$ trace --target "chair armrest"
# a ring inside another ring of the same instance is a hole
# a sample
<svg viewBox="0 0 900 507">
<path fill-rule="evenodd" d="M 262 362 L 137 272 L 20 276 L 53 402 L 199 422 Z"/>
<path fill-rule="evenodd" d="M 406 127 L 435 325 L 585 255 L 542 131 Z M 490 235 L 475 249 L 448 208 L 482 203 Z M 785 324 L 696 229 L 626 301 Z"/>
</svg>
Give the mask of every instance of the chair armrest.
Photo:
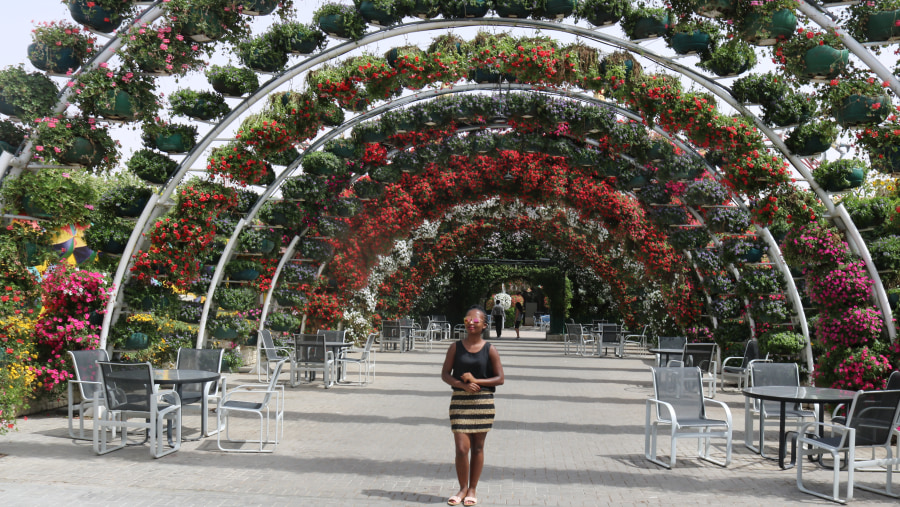
<svg viewBox="0 0 900 507">
<path fill-rule="evenodd" d="M 723 368 L 728 365 L 729 362 L 733 360 L 737 360 L 741 361 L 743 360 L 743 356 L 731 356 L 733 357 L 728 357 L 723 360 L 722 365 Z"/>
<path fill-rule="evenodd" d="M 833 410 L 831 415 L 832 419 L 837 416 L 838 416 L 838 412 L 843 409 L 844 410 L 846 410 L 846 404 L 842 403 L 839 403 Z"/>
<path fill-rule="evenodd" d="M 669 419 L 659 419 L 659 410 L 657 407 L 657 420 L 660 421 L 670 422 L 674 426 L 678 425 L 677 421 L 677 417 L 673 407 L 670 403 L 659 400 L 651 398 L 646 401 L 646 406 L 649 408 L 651 404 L 658 405 L 665 407 L 669 415 Z"/>
<path fill-rule="evenodd" d="M 732 425 L 732 415 L 730 409 L 726 403 L 724 402 L 703 397 L 704 405 L 711 404 L 719 405 L 723 409 L 725 413 L 727 423 L 730 428 Z"/>
</svg>

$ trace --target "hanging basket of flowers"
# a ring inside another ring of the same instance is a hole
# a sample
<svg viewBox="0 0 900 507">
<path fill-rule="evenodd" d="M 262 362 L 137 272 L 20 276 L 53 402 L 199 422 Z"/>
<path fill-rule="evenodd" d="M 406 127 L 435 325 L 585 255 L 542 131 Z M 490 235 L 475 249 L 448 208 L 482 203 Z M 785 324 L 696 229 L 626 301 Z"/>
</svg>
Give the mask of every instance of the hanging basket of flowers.
<svg viewBox="0 0 900 507">
<path fill-rule="evenodd" d="M 145 122 L 142 127 L 142 139 L 145 146 L 149 148 L 155 148 L 167 153 L 184 153 L 190 151 L 196 143 L 197 133 L 196 127 L 192 125 L 166 123 L 161 122 Z"/>
<path fill-rule="evenodd" d="M 444 18 L 448 19 L 457 18 L 481 18 L 486 15 L 490 7 L 489 3 L 485 0 L 445 0 L 439 3 L 439 9 Z"/>
<path fill-rule="evenodd" d="M 891 114 L 885 123 L 878 125 L 869 125 L 856 133 L 857 144 L 867 150 L 872 168 L 884 173 L 900 173 L 900 125 L 895 114 Z"/>
<path fill-rule="evenodd" d="M 754 67 L 757 63 L 756 52 L 744 41 L 738 38 L 734 38 L 724 43 L 718 45 L 706 56 L 701 56 L 701 61 L 698 65 L 698 67 L 708 70 L 721 77 L 732 76 L 739 75 Z"/>
<path fill-rule="evenodd" d="M 789 150 L 798 157 L 815 157 L 828 150 L 837 137 L 838 131 L 837 125 L 833 122 L 825 120 L 805 123 L 794 129 L 791 132 L 784 141 Z"/>
<path fill-rule="evenodd" d="M 34 138 L 35 156 L 46 161 L 53 161 L 68 165 L 77 165 L 100 171 L 111 169 L 117 165 L 119 155 L 117 142 L 110 137 L 106 129 L 96 126 L 94 119 L 60 118 L 59 117 L 37 119 Z"/>
<path fill-rule="evenodd" d="M 671 231 L 668 237 L 668 241 L 674 249 L 682 250 L 702 248 L 708 244 L 711 238 L 708 232 L 703 227 L 680 227 Z"/>
<path fill-rule="evenodd" d="M 208 121 L 223 117 L 231 111 L 230 107 L 226 103 L 222 95 L 218 93 L 203 91 L 199 92 L 191 89 L 179 89 L 168 96 L 172 114 L 183 116 L 199 120 Z"/>
<path fill-rule="evenodd" d="M 132 13 L 134 6 L 129 2 L 123 2 L 119 0 L 67 0 L 70 13 L 75 21 L 90 28 L 94 31 L 102 33 L 109 33 L 117 29 L 124 19 Z"/>
<path fill-rule="evenodd" d="M 631 41 L 661 37 L 666 34 L 671 30 L 672 24 L 667 10 L 659 8 L 636 7 L 625 14 L 621 24 L 621 28 Z"/>
<path fill-rule="evenodd" d="M 49 114 L 56 102 L 58 93 L 58 89 L 52 80 L 41 72 L 27 73 L 22 65 L 10 66 L 0 71 L 0 113 L 7 115 L 18 121 L 29 121 Z"/>
<path fill-rule="evenodd" d="M 80 27 L 64 21 L 57 22 L 39 23 L 32 31 L 32 43 L 28 47 L 28 58 L 35 67 L 55 75 L 65 75 L 78 69 L 86 58 L 93 55 L 95 48 L 95 39 L 86 34 Z"/>
<path fill-rule="evenodd" d="M 789 39 L 795 35 L 797 24 L 797 18 L 794 12 L 798 6 L 797 0 L 774 0 L 763 2 L 752 0 L 736 0 L 735 19 L 737 26 L 737 31 L 741 38 L 747 42 L 759 46 L 773 46 L 779 41 Z"/>
<path fill-rule="evenodd" d="M 207 68 L 205 74 L 209 82 L 212 86 L 214 90 L 228 97 L 238 97 L 254 91 L 259 87 L 259 83 L 257 74 L 249 69 L 242 68 L 229 65 L 225 66 L 213 65 Z"/>
<path fill-rule="evenodd" d="M 865 180 L 867 172 L 867 167 L 865 163 L 856 159 L 838 159 L 840 160 L 827 161 L 822 164 L 813 171 L 813 175 L 817 182 L 826 190 L 832 192 L 837 192 L 849 190 L 861 186 Z"/>
<path fill-rule="evenodd" d="M 781 42 L 775 49 L 775 61 L 783 66 L 786 71 L 803 80 L 816 81 L 829 81 L 839 76 L 849 67 L 849 51 L 844 48 L 839 36 L 833 33 L 810 30 L 801 28 L 797 30 L 797 35 L 789 40 Z"/>
<path fill-rule="evenodd" d="M 249 34 L 249 26 L 245 19 L 238 14 L 237 9 L 232 9 L 232 0 L 169 0 L 162 5 L 176 32 L 198 43 L 206 43 L 221 39 L 238 40 Z"/>
<path fill-rule="evenodd" d="M 327 2 L 318 9 L 313 12 L 313 20 L 319 27 L 322 31 L 331 36 L 344 39 L 358 40 L 365 34 L 366 28 L 366 24 L 359 12 L 355 7 L 331 2 Z"/>
<path fill-rule="evenodd" d="M 259 36 L 238 43 L 236 47 L 238 56 L 242 63 L 251 69 L 261 72 L 275 73 L 280 72 L 284 69 L 288 62 L 287 52 L 277 36 L 270 31 Z"/>
<path fill-rule="evenodd" d="M 873 77 L 861 77 L 863 78 L 839 79 L 832 79 L 826 88 L 824 100 L 828 105 L 828 111 L 842 127 L 846 128 L 879 123 L 885 119 L 892 112 L 891 99 L 886 93 L 888 83 L 880 81 Z"/>
<path fill-rule="evenodd" d="M 271 29 L 278 44 L 292 54 L 299 54 L 303 55 L 315 53 L 325 48 L 327 44 L 327 37 L 318 27 L 312 24 L 304 24 L 294 21 L 288 21 L 273 25 Z"/>
<path fill-rule="evenodd" d="M 154 117 L 160 107 L 155 94 L 155 83 L 152 77 L 122 69 L 112 71 L 105 62 L 96 68 L 81 74 L 75 80 L 76 93 L 72 96 L 72 100 L 83 112 L 93 115 L 100 115 L 106 118 L 123 121 Z"/>
<path fill-rule="evenodd" d="M 124 38 L 125 43 L 119 53 L 125 63 L 126 67 L 146 73 L 157 75 L 183 75 L 190 71 L 202 68 L 205 64 L 202 58 L 209 49 L 183 37 L 169 24 L 143 24 L 131 26 Z"/>
<path fill-rule="evenodd" d="M 614 24 L 620 21 L 632 4 L 626 0 L 583 0 L 578 3 L 576 10 L 576 17 L 586 20 L 594 26 L 604 26 Z"/>
<path fill-rule="evenodd" d="M 415 4 L 414 0 L 354 0 L 360 14 L 365 21 L 370 24 L 383 27 L 393 25 L 400 21 L 403 17 L 409 13 L 409 9 Z"/>
<path fill-rule="evenodd" d="M 846 23 L 843 25 L 849 34 L 856 40 L 862 42 L 892 42 L 900 40 L 900 3 L 896 0 L 877 0 L 850 4 L 847 10 L 848 14 Z"/>
<path fill-rule="evenodd" d="M 0 192 L 4 205 L 4 211 L 10 214 L 32 216 L 49 219 L 48 229 L 55 225 L 62 226 L 68 224 L 85 224 L 90 223 L 91 210 L 98 200 L 97 190 L 92 180 L 86 172 L 77 169 L 57 168 L 43 168 L 39 172 L 24 171 L 16 178 L 7 178 Z"/>
<path fill-rule="evenodd" d="M 346 162 L 331 153 L 322 151 L 315 151 L 305 155 L 301 163 L 305 174 L 309 174 L 321 176 L 330 176 L 342 174 L 347 172 Z"/>
<path fill-rule="evenodd" d="M 127 168 L 133 173 L 145 181 L 156 184 L 165 184 L 178 169 L 178 163 L 174 160 L 164 155 L 148 149 L 143 149 L 134 153 L 127 163 Z"/>
<path fill-rule="evenodd" d="M 238 142 L 233 142 L 213 149 L 207 161 L 207 168 L 213 175 L 225 177 L 242 185 L 258 184 L 265 178 L 267 166 L 265 160 L 242 143 Z"/>
</svg>

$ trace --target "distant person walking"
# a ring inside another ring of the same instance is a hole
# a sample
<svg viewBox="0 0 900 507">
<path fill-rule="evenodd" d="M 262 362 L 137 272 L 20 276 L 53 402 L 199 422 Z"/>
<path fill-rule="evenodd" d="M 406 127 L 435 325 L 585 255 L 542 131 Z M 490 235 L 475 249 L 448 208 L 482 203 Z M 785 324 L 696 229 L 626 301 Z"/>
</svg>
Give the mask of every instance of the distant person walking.
<svg viewBox="0 0 900 507">
<path fill-rule="evenodd" d="M 496 299 L 491 312 L 492 319 L 494 323 L 498 340 L 501 336 L 503 327 L 504 327 L 505 310 L 501 304 L 500 299 Z"/>
<path fill-rule="evenodd" d="M 516 339 L 520 339 L 520 326 L 524 319 L 524 309 L 521 302 L 516 301 L 515 306 L 515 311 L 514 324 L 516 335 Z"/>
<path fill-rule="evenodd" d="M 475 506 L 478 502 L 476 490 L 484 464 L 484 443 L 487 433 L 492 427 L 495 411 L 493 395 L 496 386 L 504 385 L 504 374 L 499 355 L 495 347 L 483 339 L 483 332 L 487 325 L 487 314 L 481 306 L 474 306 L 468 311 L 464 320 L 467 336 L 449 347 L 443 365 L 441 375 L 443 381 L 453 388 L 449 413 L 455 445 L 455 465 L 460 488 L 457 494 L 450 497 L 446 504 L 453 505 Z"/>
</svg>

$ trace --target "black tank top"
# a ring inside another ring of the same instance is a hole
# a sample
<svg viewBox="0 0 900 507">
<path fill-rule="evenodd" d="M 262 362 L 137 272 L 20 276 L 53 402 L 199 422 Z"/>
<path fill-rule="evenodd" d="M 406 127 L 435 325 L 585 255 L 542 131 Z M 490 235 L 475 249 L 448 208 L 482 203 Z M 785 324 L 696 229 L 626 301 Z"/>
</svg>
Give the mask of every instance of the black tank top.
<svg viewBox="0 0 900 507">
<path fill-rule="evenodd" d="M 495 377 L 489 355 L 491 345 L 488 341 L 477 353 L 468 352 L 461 340 L 456 343 L 456 348 L 453 366 L 451 376 L 459 380 L 464 373 L 468 372 L 478 379 L 490 378 Z M 491 392 L 495 392 L 495 387 L 491 386 L 482 386 L 482 390 Z"/>
</svg>

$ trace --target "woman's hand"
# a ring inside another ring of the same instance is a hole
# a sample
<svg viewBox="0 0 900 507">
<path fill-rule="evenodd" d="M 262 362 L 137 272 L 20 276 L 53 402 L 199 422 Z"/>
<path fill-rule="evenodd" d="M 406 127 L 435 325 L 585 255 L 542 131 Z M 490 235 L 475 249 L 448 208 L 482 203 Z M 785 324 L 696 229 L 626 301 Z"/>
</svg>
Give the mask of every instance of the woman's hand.
<svg viewBox="0 0 900 507">
<path fill-rule="evenodd" d="M 473 382 L 464 382 L 463 384 L 463 388 L 465 391 L 473 393 L 478 392 L 481 390 L 481 386 Z"/>
<path fill-rule="evenodd" d="M 475 382 L 475 377 L 469 372 L 467 372 L 462 374 L 460 378 L 462 382 L 467 383 L 471 383 Z"/>
</svg>

